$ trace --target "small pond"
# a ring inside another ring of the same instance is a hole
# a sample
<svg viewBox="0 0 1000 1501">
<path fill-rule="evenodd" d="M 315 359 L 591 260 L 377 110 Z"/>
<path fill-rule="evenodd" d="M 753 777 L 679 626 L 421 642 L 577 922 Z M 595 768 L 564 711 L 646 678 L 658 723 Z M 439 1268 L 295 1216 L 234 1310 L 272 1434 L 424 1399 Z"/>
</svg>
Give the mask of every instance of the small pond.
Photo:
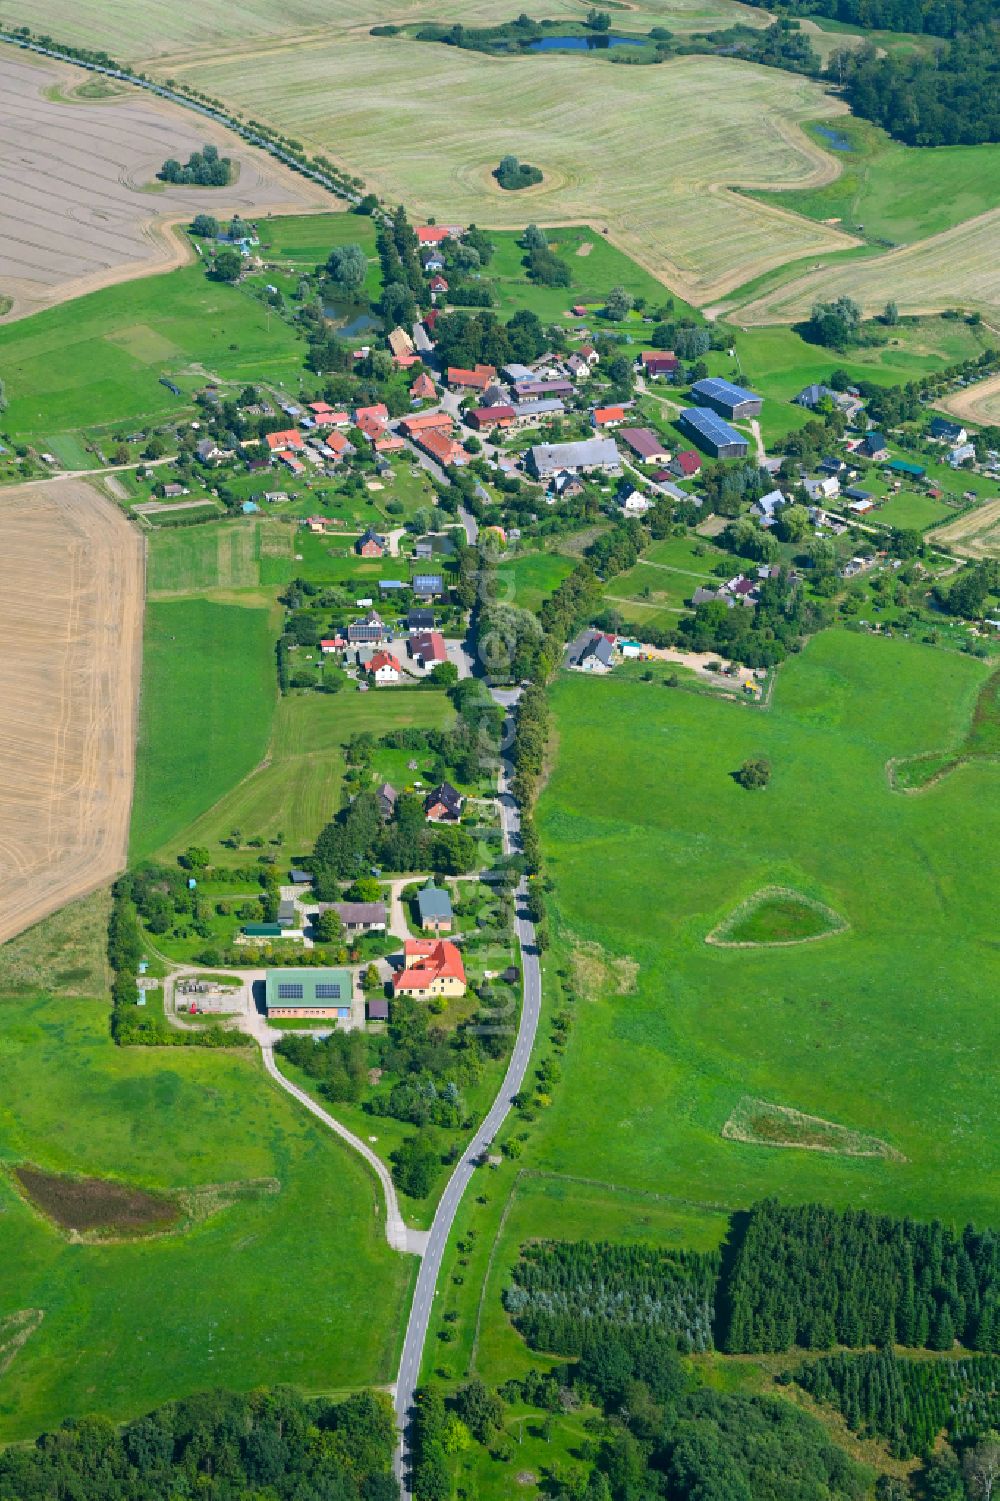
<svg viewBox="0 0 1000 1501">
<path fill-rule="evenodd" d="M 829 127 L 817 126 L 815 131 L 822 136 L 832 150 L 851 153 L 855 149 L 849 140 L 841 133 Z"/>
<path fill-rule="evenodd" d="M 334 323 L 337 335 L 349 339 L 359 338 L 362 334 L 381 332 L 383 328 L 382 320 L 363 305 L 335 300 L 324 304 L 324 315 Z"/>
<path fill-rule="evenodd" d="M 530 43 L 527 50 L 538 51 L 561 50 L 605 50 L 618 46 L 641 46 L 646 45 L 641 38 L 634 38 L 612 34 L 596 34 L 583 36 L 550 36 L 539 39 Z"/>
</svg>

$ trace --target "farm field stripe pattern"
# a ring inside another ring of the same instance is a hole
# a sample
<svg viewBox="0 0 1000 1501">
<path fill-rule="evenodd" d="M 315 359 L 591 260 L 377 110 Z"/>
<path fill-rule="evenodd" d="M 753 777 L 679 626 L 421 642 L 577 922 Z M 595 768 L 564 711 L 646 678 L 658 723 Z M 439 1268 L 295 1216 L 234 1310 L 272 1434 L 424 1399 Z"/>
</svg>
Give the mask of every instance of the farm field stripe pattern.
<svg viewBox="0 0 1000 1501">
<path fill-rule="evenodd" d="M 7 321 L 107 285 L 167 270 L 190 258 L 190 250 L 168 230 L 206 207 L 223 219 L 238 209 L 248 216 L 267 211 L 335 210 L 336 200 L 212 122 L 197 118 L 182 108 L 130 89 L 108 100 L 63 102 L 50 96 L 54 85 L 89 77 L 84 71 L 4 47 L 0 54 L 0 182 L 9 223 L 0 248 L 0 290 L 13 301 Z M 164 186 L 162 191 L 148 192 L 165 158 L 184 159 L 208 140 L 239 167 L 237 182 L 206 196 L 204 190 Z M 55 195 L 45 185 L 54 176 L 62 186 Z"/>
<path fill-rule="evenodd" d="M 0 599 L 0 636 L 13 647 L 0 657 L 0 701 L 5 707 L 0 754 L 0 943 L 112 878 L 124 865 L 132 794 L 136 706 L 140 674 L 143 573 L 143 542 L 114 506 L 83 481 L 56 480 L 7 489 L 0 513 L 0 552 L 5 562 L 5 583 Z"/>
</svg>

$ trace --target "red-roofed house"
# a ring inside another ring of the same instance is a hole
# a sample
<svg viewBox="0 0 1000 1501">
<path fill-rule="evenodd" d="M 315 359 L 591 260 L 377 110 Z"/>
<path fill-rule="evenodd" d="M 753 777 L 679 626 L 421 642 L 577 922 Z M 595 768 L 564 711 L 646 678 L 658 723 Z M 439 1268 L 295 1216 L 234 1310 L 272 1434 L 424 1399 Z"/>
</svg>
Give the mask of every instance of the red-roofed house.
<svg viewBox="0 0 1000 1501">
<path fill-rule="evenodd" d="M 401 667 L 399 661 L 389 652 L 382 650 L 375 652 L 367 666 L 366 670 L 368 674 L 378 686 L 398 683 L 401 675 Z"/>
<path fill-rule="evenodd" d="M 325 654 L 331 654 L 339 651 L 345 648 L 347 643 L 345 639 L 341 637 L 321 639 L 320 646 L 321 652 Z"/>
<path fill-rule="evenodd" d="M 418 226 L 416 233 L 418 243 L 422 245 L 432 245 L 439 244 L 447 238 L 459 238 L 464 231 L 463 226 L 449 225 Z"/>
<path fill-rule="evenodd" d="M 383 436 L 376 438 L 374 442 L 375 451 L 380 454 L 389 454 L 401 452 L 405 449 L 405 444 L 402 438 L 395 434 L 386 432 Z"/>
<path fill-rule="evenodd" d="M 300 433 L 295 428 L 266 434 L 266 443 L 272 454 L 279 454 L 292 450 L 303 450 L 304 442 Z"/>
<path fill-rule="evenodd" d="M 356 408 L 354 414 L 355 423 L 360 426 L 363 418 L 369 418 L 377 420 L 383 423 L 387 423 L 389 419 L 389 411 L 384 403 L 378 403 L 370 406 Z"/>
<path fill-rule="evenodd" d="M 419 400 L 435 399 L 436 390 L 433 382 L 427 372 L 421 372 L 410 387 L 410 395 L 412 399 Z"/>
<path fill-rule="evenodd" d="M 374 415 L 374 409 L 370 408 L 358 413 L 356 420 L 356 425 L 366 438 L 373 442 L 383 437 L 387 431 L 385 421 L 380 417 Z"/>
<path fill-rule="evenodd" d="M 490 430 L 498 427 L 502 429 L 511 427 L 515 424 L 516 415 L 514 407 L 510 405 L 498 405 L 494 406 L 474 408 L 465 415 L 467 423 L 478 431 Z"/>
<path fill-rule="evenodd" d="M 702 465 L 702 460 L 699 454 L 691 450 L 682 450 L 677 453 L 671 462 L 670 467 L 676 476 L 680 478 L 691 478 L 698 474 Z"/>
<path fill-rule="evenodd" d="M 428 333 L 432 335 L 437 321 L 441 314 L 441 309 L 435 308 L 431 308 L 424 317 L 423 322 L 424 326 Z"/>
<path fill-rule="evenodd" d="M 406 370 L 421 362 L 421 357 L 415 354 L 394 355 L 393 359 L 395 366 L 400 369 Z"/>
<path fill-rule="evenodd" d="M 333 453 L 335 458 L 339 459 L 354 451 L 353 446 L 342 432 L 330 432 L 325 441 L 327 446 Z"/>
<path fill-rule="evenodd" d="M 432 428 L 418 433 L 413 440 L 425 453 L 443 467 L 453 464 L 462 465 L 468 461 L 468 456 L 460 444 L 438 428 Z"/>
<path fill-rule="evenodd" d="M 587 308 L 581 304 L 572 305 L 571 311 L 572 315 L 578 317 L 583 317 L 587 316 Z"/>
<path fill-rule="evenodd" d="M 429 284 L 429 288 L 432 295 L 442 294 L 448 291 L 449 285 L 446 279 L 440 274 L 436 274 L 432 278 Z"/>
<path fill-rule="evenodd" d="M 447 373 L 447 384 L 463 389 L 478 390 L 485 390 L 488 385 L 496 379 L 497 371 L 493 366 L 478 364 L 471 370 L 458 367 L 449 367 Z"/>
<path fill-rule="evenodd" d="M 672 352 L 648 351 L 641 353 L 639 357 L 644 375 L 652 377 L 673 375 L 679 367 L 679 361 Z"/>
<path fill-rule="evenodd" d="M 393 977 L 393 994 L 405 994 L 424 999 L 434 996 L 460 997 L 465 994 L 466 982 L 464 967 L 460 952 L 456 945 L 445 939 L 407 939 L 404 943 L 404 968 Z"/>
<path fill-rule="evenodd" d="M 278 455 L 280 462 L 284 463 L 289 470 L 295 475 L 300 475 L 305 472 L 305 466 L 294 454 L 289 451 L 283 451 Z"/>
<path fill-rule="evenodd" d="M 430 667 L 447 661 L 447 652 L 443 636 L 438 631 L 422 632 L 410 637 L 407 644 L 409 654 L 423 666 Z"/>
<path fill-rule="evenodd" d="M 595 427 L 606 427 L 619 425 L 626 420 L 626 409 L 619 405 L 599 408 L 595 408 L 592 415 L 592 422 Z"/>
<path fill-rule="evenodd" d="M 422 433 L 427 431 L 436 430 L 450 434 L 453 426 L 453 420 L 449 413 L 442 411 L 418 413 L 406 417 L 401 420 L 400 426 L 414 441 Z"/>
</svg>

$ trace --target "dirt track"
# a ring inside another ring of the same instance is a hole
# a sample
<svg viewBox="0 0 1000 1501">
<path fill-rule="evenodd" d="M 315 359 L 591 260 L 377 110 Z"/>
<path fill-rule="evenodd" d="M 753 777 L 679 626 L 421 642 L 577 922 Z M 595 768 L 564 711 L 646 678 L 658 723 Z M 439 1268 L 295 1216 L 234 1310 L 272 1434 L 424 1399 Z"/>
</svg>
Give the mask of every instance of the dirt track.
<svg viewBox="0 0 1000 1501">
<path fill-rule="evenodd" d="M 0 56 L 0 192 L 7 222 L 0 246 L 0 292 L 13 300 L 6 322 L 107 285 L 181 265 L 190 253 L 171 228 L 203 210 L 223 219 L 238 210 L 250 218 L 271 211 L 292 212 L 335 211 L 338 203 L 327 194 L 212 122 L 130 88 L 105 100 L 72 99 L 72 89 L 92 76 L 82 70 L 5 51 Z M 169 156 L 183 161 L 206 141 L 213 143 L 239 167 L 236 182 L 224 189 L 169 187 L 156 183 L 156 172 Z"/>
<path fill-rule="evenodd" d="M 16 486 L 0 496 L 0 555 L 4 560 L 4 588 L 0 596 L 0 633 L 6 648 L 0 659 L 0 702 L 5 707 L 0 730 L 0 943 L 111 878 L 124 866 L 132 794 L 136 707 L 140 674 L 144 562 L 142 541 L 114 506 L 83 481 L 64 480 Z"/>
</svg>

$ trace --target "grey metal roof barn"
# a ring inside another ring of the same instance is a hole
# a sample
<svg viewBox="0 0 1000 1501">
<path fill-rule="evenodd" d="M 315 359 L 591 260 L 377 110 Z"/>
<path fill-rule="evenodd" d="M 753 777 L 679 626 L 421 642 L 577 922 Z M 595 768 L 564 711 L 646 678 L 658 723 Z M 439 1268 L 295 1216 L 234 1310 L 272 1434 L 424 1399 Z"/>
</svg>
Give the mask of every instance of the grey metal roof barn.
<svg viewBox="0 0 1000 1501">
<path fill-rule="evenodd" d="M 542 444 L 533 446 L 530 450 L 529 458 L 532 469 L 539 478 L 548 476 L 562 471 L 577 472 L 593 469 L 616 472 L 620 469 L 620 456 L 614 440 L 610 438 L 594 438 L 588 440 L 556 444 Z"/>
<path fill-rule="evenodd" d="M 697 439 L 701 445 L 718 457 L 742 457 L 748 452 L 748 440 L 732 427 L 710 408 L 695 407 L 683 410 L 679 420 L 684 429 Z"/>
</svg>

